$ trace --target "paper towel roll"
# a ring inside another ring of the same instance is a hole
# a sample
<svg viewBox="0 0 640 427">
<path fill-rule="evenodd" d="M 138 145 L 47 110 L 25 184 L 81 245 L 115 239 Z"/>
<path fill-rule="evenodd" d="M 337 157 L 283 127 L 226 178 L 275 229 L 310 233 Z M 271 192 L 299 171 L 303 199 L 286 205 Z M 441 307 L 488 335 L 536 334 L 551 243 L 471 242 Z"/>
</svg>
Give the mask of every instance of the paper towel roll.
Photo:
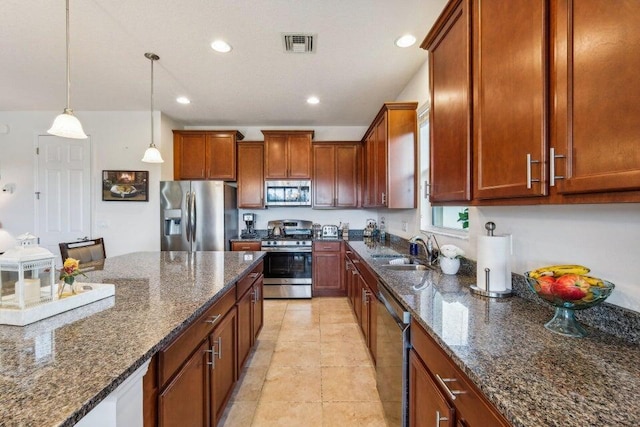
<svg viewBox="0 0 640 427">
<path fill-rule="evenodd" d="M 479 236 L 477 250 L 477 287 L 485 291 L 498 292 L 502 292 L 511 289 L 511 271 L 510 264 L 511 240 L 509 235 L 505 235 L 497 236 Z M 490 289 L 487 289 L 485 268 L 490 268 Z"/>
</svg>

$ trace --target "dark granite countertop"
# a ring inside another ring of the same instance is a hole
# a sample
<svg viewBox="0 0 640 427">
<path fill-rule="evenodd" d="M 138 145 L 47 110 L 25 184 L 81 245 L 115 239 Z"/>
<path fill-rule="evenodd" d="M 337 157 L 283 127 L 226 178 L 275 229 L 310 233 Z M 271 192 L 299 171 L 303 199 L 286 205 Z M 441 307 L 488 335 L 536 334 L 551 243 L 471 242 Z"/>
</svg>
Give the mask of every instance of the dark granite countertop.
<svg viewBox="0 0 640 427">
<path fill-rule="evenodd" d="M 111 283 L 115 285 L 114 296 L 23 327 L 0 326 L 0 424 L 32 426 L 55 425 L 72 425 L 87 413 L 162 347 L 177 335 L 264 256 L 263 252 L 141 252 L 106 259 L 102 270 L 89 271 L 82 282 Z"/>
<path fill-rule="evenodd" d="M 552 316 L 551 309 L 516 296 L 504 299 L 493 299 L 475 296 L 469 293 L 469 285 L 475 284 L 475 274 L 444 275 L 439 270 L 415 271 L 390 271 L 380 267 L 390 259 L 372 257 L 395 253 L 393 248 L 357 242 L 348 243 L 378 275 L 380 279 L 445 351 L 507 419 L 516 427 L 561 426 L 639 426 L 640 420 L 640 347 L 588 326 L 589 337 L 578 339 L 565 337 L 550 332 L 543 326 Z"/>
</svg>

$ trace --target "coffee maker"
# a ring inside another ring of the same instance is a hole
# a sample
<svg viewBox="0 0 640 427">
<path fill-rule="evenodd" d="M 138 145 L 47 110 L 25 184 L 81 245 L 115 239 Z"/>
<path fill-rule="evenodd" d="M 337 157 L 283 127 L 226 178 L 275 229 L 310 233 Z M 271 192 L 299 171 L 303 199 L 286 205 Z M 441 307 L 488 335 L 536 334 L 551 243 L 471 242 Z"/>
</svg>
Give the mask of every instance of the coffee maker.
<svg viewBox="0 0 640 427">
<path fill-rule="evenodd" d="M 255 214 L 253 213 L 244 213 L 243 216 L 243 221 L 244 221 L 246 225 L 246 229 L 241 232 L 242 236 L 250 237 L 254 237 L 256 233 L 255 232 Z"/>
</svg>

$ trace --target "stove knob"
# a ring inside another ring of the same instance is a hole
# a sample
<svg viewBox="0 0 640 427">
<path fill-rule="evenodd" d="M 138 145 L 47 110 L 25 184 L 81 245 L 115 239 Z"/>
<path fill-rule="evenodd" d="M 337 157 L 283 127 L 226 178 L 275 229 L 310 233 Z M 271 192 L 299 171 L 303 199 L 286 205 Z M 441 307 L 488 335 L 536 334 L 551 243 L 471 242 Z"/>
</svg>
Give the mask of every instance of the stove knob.
<svg viewBox="0 0 640 427">
<path fill-rule="evenodd" d="M 295 244 L 300 245 L 300 242 L 298 241 L 295 242 L 297 243 Z"/>
</svg>

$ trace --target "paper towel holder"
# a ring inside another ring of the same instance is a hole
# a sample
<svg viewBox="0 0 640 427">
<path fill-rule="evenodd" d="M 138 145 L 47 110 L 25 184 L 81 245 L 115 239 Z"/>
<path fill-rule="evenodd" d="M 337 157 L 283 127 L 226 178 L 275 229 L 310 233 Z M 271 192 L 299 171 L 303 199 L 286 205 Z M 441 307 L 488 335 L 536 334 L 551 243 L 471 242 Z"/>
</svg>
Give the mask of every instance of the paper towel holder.
<svg viewBox="0 0 640 427">
<path fill-rule="evenodd" d="M 482 289 L 475 285 L 470 285 L 470 292 L 477 295 L 494 298 L 503 298 L 508 297 L 513 295 L 512 290 L 508 289 L 504 291 L 491 291 L 490 286 L 490 269 L 485 267 L 485 274 L 486 290 Z"/>
</svg>

